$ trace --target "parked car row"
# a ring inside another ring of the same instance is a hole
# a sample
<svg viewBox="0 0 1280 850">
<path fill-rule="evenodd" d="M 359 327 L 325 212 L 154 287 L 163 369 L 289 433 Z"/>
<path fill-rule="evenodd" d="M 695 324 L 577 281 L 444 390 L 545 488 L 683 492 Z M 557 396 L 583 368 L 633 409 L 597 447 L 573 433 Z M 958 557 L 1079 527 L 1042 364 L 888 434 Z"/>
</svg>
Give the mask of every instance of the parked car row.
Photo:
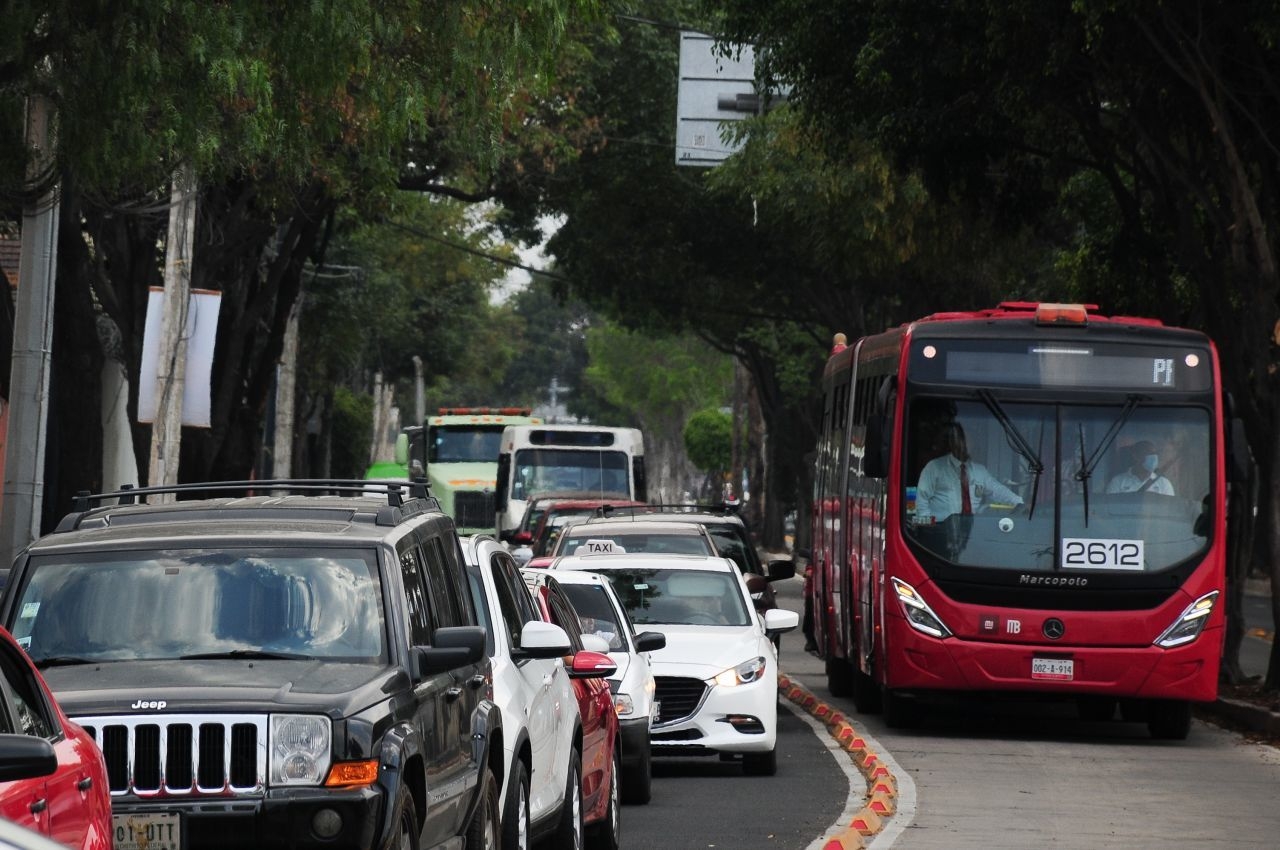
<svg viewBox="0 0 1280 850">
<path fill-rule="evenodd" d="M 420 483 L 360 481 L 227 481 L 84 496 L 56 530 L 19 553 L 0 604 L 0 722 L 0 813 L 70 848 L 201 850 L 205 848 L 527 848 L 544 833 L 553 847 L 618 847 L 620 727 L 606 678 L 618 668 L 606 653 L 588 650 L 577 626 L 547 622 L 509 556 L 468 562 L 453 524 Z"/>
</svg>

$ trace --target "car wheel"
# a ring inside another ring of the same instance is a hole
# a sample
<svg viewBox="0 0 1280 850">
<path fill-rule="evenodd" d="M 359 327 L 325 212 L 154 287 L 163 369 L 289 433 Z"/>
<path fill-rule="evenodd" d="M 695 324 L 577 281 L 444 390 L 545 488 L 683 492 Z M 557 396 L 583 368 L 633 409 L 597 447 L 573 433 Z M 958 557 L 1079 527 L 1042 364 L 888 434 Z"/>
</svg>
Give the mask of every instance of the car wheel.
<svg viewBox="0 0 1280 850">
<path fill-rule="evenodd" d="M 419 832 L 415 805 L 407 787 L 401 785 L 396 798 L 394 821 L 396 825 L 395 829 L 394 850 L 419 850 Z"/>
<path fill-rule="evenodd" d="M 527 768 L 523 761 L 516 759 L 512 771 L 506 807 L 502 819 L 502 850 L 529 850 L 530 811 L 529 806 L 529 776 Z"/>
<path fill-rule="evenodd" d="M 776 774 L 777 766 L 776 747 L 767 752 L 761 753 L 746 753 L 743 757 L 743 770 L 745 775 L 752 776 L 772 776 Z"/>
<path fill-rule="evenodd" d="M 618 850 L 620 839 L 620 792 L 621 770 L 619 750 L 615 744 L 606 812 L 604 819 L 592 827 L 588 835 L 587 846 L 593 850 Z"/>
<path fill-rule="evenodd" d="M 476 809 L 467 830 L 465 838 L 465 847 L 469 850 L 499 850 L 499 835 L 500 817 L 498 793 L 498 786 L 491 770 L 485 767 L 481 777 L 480 794 Z"/>
<path fill-rule="evenodd" d="M 1149 732 L 1153 738 L 1167 740 L 1186 740 L 1190 730 L 1192 714 L 1190 701 L 1182 700 L 1154 700 L 1149 704 L 1148 724 Z"/>
<path fill-rule="evenodd" d="M 651 799 L 651 749 L 647 739 L 643 745 L 640 758 L 624 770 L 621 786 L 621 794 L 623 802 L 630 804 L 648 804 Z"/>
<path fill-rule="evenodd" d="M 575 749 L 572 754 L 565 796 L 556 830 L 550 845 L 556 850 L 583 850 L 583 823 L 581 773 L 581 754 Z"/>
</svg>

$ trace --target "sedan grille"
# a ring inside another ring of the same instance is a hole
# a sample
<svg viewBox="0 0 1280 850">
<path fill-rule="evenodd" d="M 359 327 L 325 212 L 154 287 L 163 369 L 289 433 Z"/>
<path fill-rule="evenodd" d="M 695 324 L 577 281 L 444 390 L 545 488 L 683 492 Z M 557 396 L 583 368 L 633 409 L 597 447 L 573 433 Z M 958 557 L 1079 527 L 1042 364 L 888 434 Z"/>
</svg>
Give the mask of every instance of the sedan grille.
<svg viewBox="0 0 1280 850">
<path fill-rule="evenodd" d="M 707 687 L 705 681 L 695 678 L 658 676 L 656 680 L 656 698 L 659 703 L 659 712 L 655 725 L 659 726 L 680 721 L 696 713 L 706 695 Z"/>
<path fill-rule="evenodd" d="M 94 737 L 105 756 L 111 794 L 115 796 L 131 794 L 141 797 L 196 796 L 239 796 L 263 794 L 266 783 L 267 747 L 267 720 L 265 715 L 168 715 L 143 717 L 98 716 L 72 718 Z"/>
<path fill-rule="evenodd" d="M 493 491 L 460 491 L 455 494 L 455 525 L 460 528 L 492 528 L 495 524 L 495 499 Z"/>
</svg>

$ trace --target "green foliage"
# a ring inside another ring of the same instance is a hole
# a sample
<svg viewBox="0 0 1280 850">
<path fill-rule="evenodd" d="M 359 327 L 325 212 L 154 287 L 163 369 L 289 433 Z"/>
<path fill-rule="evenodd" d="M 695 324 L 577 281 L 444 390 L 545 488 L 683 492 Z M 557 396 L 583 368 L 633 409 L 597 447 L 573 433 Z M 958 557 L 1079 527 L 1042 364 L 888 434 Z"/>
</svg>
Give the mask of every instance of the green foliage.
<svg viewBox="0 0 1280 850">
<path fill-rule="evenodd" d="M 729 469 L 732 455 L 732 416 L 718 408 L 708 408 L 695 413 L 688 419 L 683 432 L 683 440 L 686 452 L 690 460 L 699 470 L 709 474 L 719 474 Z"/>
<path fill-rule="evenodd" d="M 355 392 L 340 386 L 334 389 L 333 398 L 332 427 L 331 475 L 336 478 L 362 478 L 367 466 L 371 447 L 374 400 L 370 395 Z"/>
<path fill-rule="evenodd" d="M 732 383 L 732 361 L 692 336 L 659 337 L 626 330 L 609 323 L 587 329 L 588 364 L 585 375 L 588 383 L 596 387 L 611 405 L 636 417 L 636 424 L 651 427 L 661 424 L 679 430 L 689 411 L 713 404 L 720 405 L 728 402 L 727 394 Z"/>
</svg>

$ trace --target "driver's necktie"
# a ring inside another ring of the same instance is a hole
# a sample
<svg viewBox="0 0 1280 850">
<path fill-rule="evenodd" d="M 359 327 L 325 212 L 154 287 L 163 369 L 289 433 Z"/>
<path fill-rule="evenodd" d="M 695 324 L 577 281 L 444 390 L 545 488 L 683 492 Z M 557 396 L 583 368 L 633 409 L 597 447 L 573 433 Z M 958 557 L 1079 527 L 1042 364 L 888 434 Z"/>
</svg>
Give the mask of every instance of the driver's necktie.
<svg viewBox="0 0 1280 850">
<path fill-rule="evenodd" d="M 960 464 L 960 485 L 962 493 L 961 500 L 961 515 L 971 515 L 972 513 L 969 478 L 967 468 L 967 463 Z"/>
</svg>

